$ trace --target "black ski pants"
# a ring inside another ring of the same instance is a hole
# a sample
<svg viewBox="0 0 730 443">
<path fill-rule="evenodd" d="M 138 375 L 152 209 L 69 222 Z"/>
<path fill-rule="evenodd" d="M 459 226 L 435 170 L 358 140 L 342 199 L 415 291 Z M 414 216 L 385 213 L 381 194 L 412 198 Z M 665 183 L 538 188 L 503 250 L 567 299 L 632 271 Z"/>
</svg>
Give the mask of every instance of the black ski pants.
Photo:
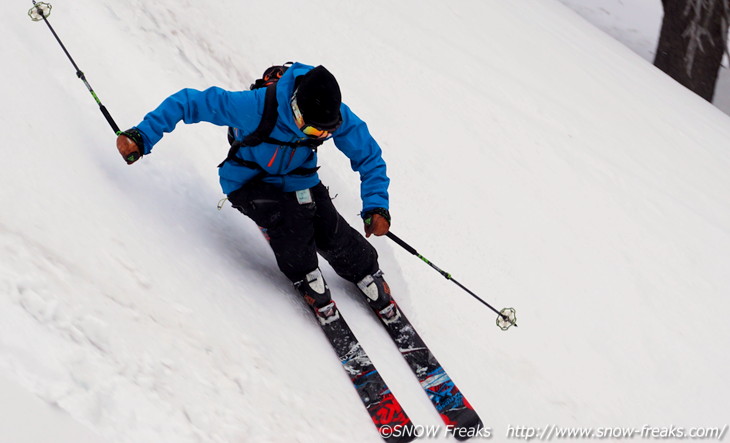
<svg viewBox="0 0 730 443">
<path fill-rule="evenodd" d="M 318 267 L 317 253 L 327 260 L 338 275 L 351 282 L 356 282 L 379 269 L 376 250 L 360 233 L 350 226 L 338 212 L 332 202 L 327 189 L 321 182 L 310 189 L 311 202 L 300 202 L 296 192 L 284 192 L 274 185 L 257 180 L 231 193 L 229 199 L 234 207 L 253 220 L 267 236 L 280 270 L 293 282 L 300 281 L 310 272 Z"/>
</svg>

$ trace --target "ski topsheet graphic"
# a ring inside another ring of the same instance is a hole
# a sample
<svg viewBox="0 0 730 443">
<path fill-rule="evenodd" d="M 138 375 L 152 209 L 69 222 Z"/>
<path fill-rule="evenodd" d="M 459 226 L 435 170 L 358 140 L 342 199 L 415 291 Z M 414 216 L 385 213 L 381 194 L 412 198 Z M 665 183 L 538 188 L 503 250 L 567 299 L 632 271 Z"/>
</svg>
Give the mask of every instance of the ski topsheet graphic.
<svg viewBox="0 0 730 443">
<path fill-rule="evenodd" d="M 477 435 L 483 427 L 481 420 L 476 412 L 435 357 L 395 302 L 392 299 L 390 305 L 376 313 L 416 377 L 450 432 L 459 440 L 464 440 Z"/>
<path fill-rule="evenodd" d="M 392 443 L 403 443 L 412 441 L 415 437 L 415 431 L 410 419 L 385 382 L 333 302 L 328 305 L 314 311 L 316 317 L 323 331 L 331 344 L 353 384 L 378 431 L 385 441 Z"/>
</svg>

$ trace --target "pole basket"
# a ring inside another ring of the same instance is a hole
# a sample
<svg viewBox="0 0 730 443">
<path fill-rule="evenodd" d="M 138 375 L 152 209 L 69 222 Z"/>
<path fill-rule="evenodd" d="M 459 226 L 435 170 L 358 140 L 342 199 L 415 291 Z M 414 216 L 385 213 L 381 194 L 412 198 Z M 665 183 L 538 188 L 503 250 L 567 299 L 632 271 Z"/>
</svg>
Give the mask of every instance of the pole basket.
<svg viewBox="0 0 730 443">
<path fill-rule="evenodd" d="M 34 21 L 39 21 L 43 20 L 50 15 L 52 7 L 49 3 L 42 2 L 36 3 L 34 1 L 34 5 L 28 12 L 29 17 Z"/>
<path fill-rule="evenodd" d="M 500 311 L 500 315 L 497 318 L 496 323 L 499 328 L 505 331 L 515 324 L 516 327 L 516 312 L 514 308 L 505 308 Z"/>
</svg>

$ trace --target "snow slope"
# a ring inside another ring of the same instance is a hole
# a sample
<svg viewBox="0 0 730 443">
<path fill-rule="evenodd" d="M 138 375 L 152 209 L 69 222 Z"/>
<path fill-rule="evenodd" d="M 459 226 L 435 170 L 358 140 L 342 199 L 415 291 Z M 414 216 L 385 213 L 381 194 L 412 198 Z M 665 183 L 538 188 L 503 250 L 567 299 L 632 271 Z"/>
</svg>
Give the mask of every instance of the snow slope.
<svg viewBox="0 0 730 443">
<path fill-rule="evenodd" d="M 102 437 L 92 432 L 69 416 L 66 412 L 51 404 L 45 402 L 21 388 L 16 384 L 0 378 L 0 392 L 2 392 L 3 400 L 0 404 L 0 433 L 3 442 L 24 443 L 34 443 L 48 441 L 52 431 L 54 441 L 81 443 L 96 443 L 104 441 Z"/>
<path fill-rule="evenodd" d="M 730 119 L 682 88 L 637 55 L 553 1 L 386 1 L 237 2 L 58 0 L 50 20 L 121 127 L 133 126 L 166 96 L 183 87 L 245 88 L 269 64 L 292 60 L 325 64 L 340 80 L 345 101 L 366 121 L 383 147 L 392 180 L 393 231 L 492 304 L 516 307 L 521 327 L 503 333 L 494 326 L 494 315 L 432 270 L 385 239 L 372 239 L 397 300 L 500 442 L 512 426 L 723 426 L 727 425 L 729 322 L 730 192 Z M 128 168 L 114 151 L 114 136 L 45 25 L 29 21 L 22 5 L 3 2 L 1 95 L 7 104 L 0 118 L 4 141 L 0 183 L 0 378 L 21 389 L 0 397 L 4 409 L 21 404 L 27 392 L 64 412 L 68 426 L 110 442 L 277 442 L 380 441 L 328 344 L 284 277 L 276 269 L 272 254 L 252 223 L 230 208 L 215 210 L 220 196 L 215 167 L 226 154 L 225 130 L 208 125 L 180 126 L 139 163 Z M 351 287 L 322 265 L 339 306 L 384 377 L 417 424 L 439 425 L 438 417 L 388 338 Z M 359 226 L 358 178 L 333 145 L 321 151 L 322 177 L 348 221 Z M 79 441 L 62 435 L 53 420 L 37 416 L 50 441 Z M 1 417 L 0 428 L 25 436 L 21 423 Z"/>
<path fill-rule="evenodd" d="M 663 9 L 660 1 L 652 0 L 640 0 L 628 2 L 621 0 L 559 0 L 594 25 L 630 48 L 648 61 L 653 63 L 660 33 L 663 16 Z M 730 73 L 728 69 L 728 61 L 726 57 L 721 66 L 713 99 L 713 104 L 727 114 L 730 114 Z"/>
</svg>

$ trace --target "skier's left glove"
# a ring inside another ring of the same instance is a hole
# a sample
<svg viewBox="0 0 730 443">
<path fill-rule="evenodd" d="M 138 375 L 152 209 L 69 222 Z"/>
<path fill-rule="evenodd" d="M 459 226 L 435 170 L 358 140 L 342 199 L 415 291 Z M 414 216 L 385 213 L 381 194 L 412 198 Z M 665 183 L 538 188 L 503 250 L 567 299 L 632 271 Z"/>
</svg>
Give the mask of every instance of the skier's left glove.
<svg viewBox="0 0 730 443">
<path fill-rule="evenodd" d="M 132 128 L 125 131 L 121 132 L 116 141 L 117 148 L 120 153 L 129 166 L 130 165 L 135 162 L 144 155 L 144 142 L 140 131 L 135 128 Z"/>
<path fill-rule="evenodd" d="M 362 217 L 364 221 L 364 227 L 366 238 L 373 234 L 377 236 L 381 236 L 387 234 L 389 230 L 391 219 L 389 211 L 384 208 L 375 208 L 362 213 Z"/>
</svg>

